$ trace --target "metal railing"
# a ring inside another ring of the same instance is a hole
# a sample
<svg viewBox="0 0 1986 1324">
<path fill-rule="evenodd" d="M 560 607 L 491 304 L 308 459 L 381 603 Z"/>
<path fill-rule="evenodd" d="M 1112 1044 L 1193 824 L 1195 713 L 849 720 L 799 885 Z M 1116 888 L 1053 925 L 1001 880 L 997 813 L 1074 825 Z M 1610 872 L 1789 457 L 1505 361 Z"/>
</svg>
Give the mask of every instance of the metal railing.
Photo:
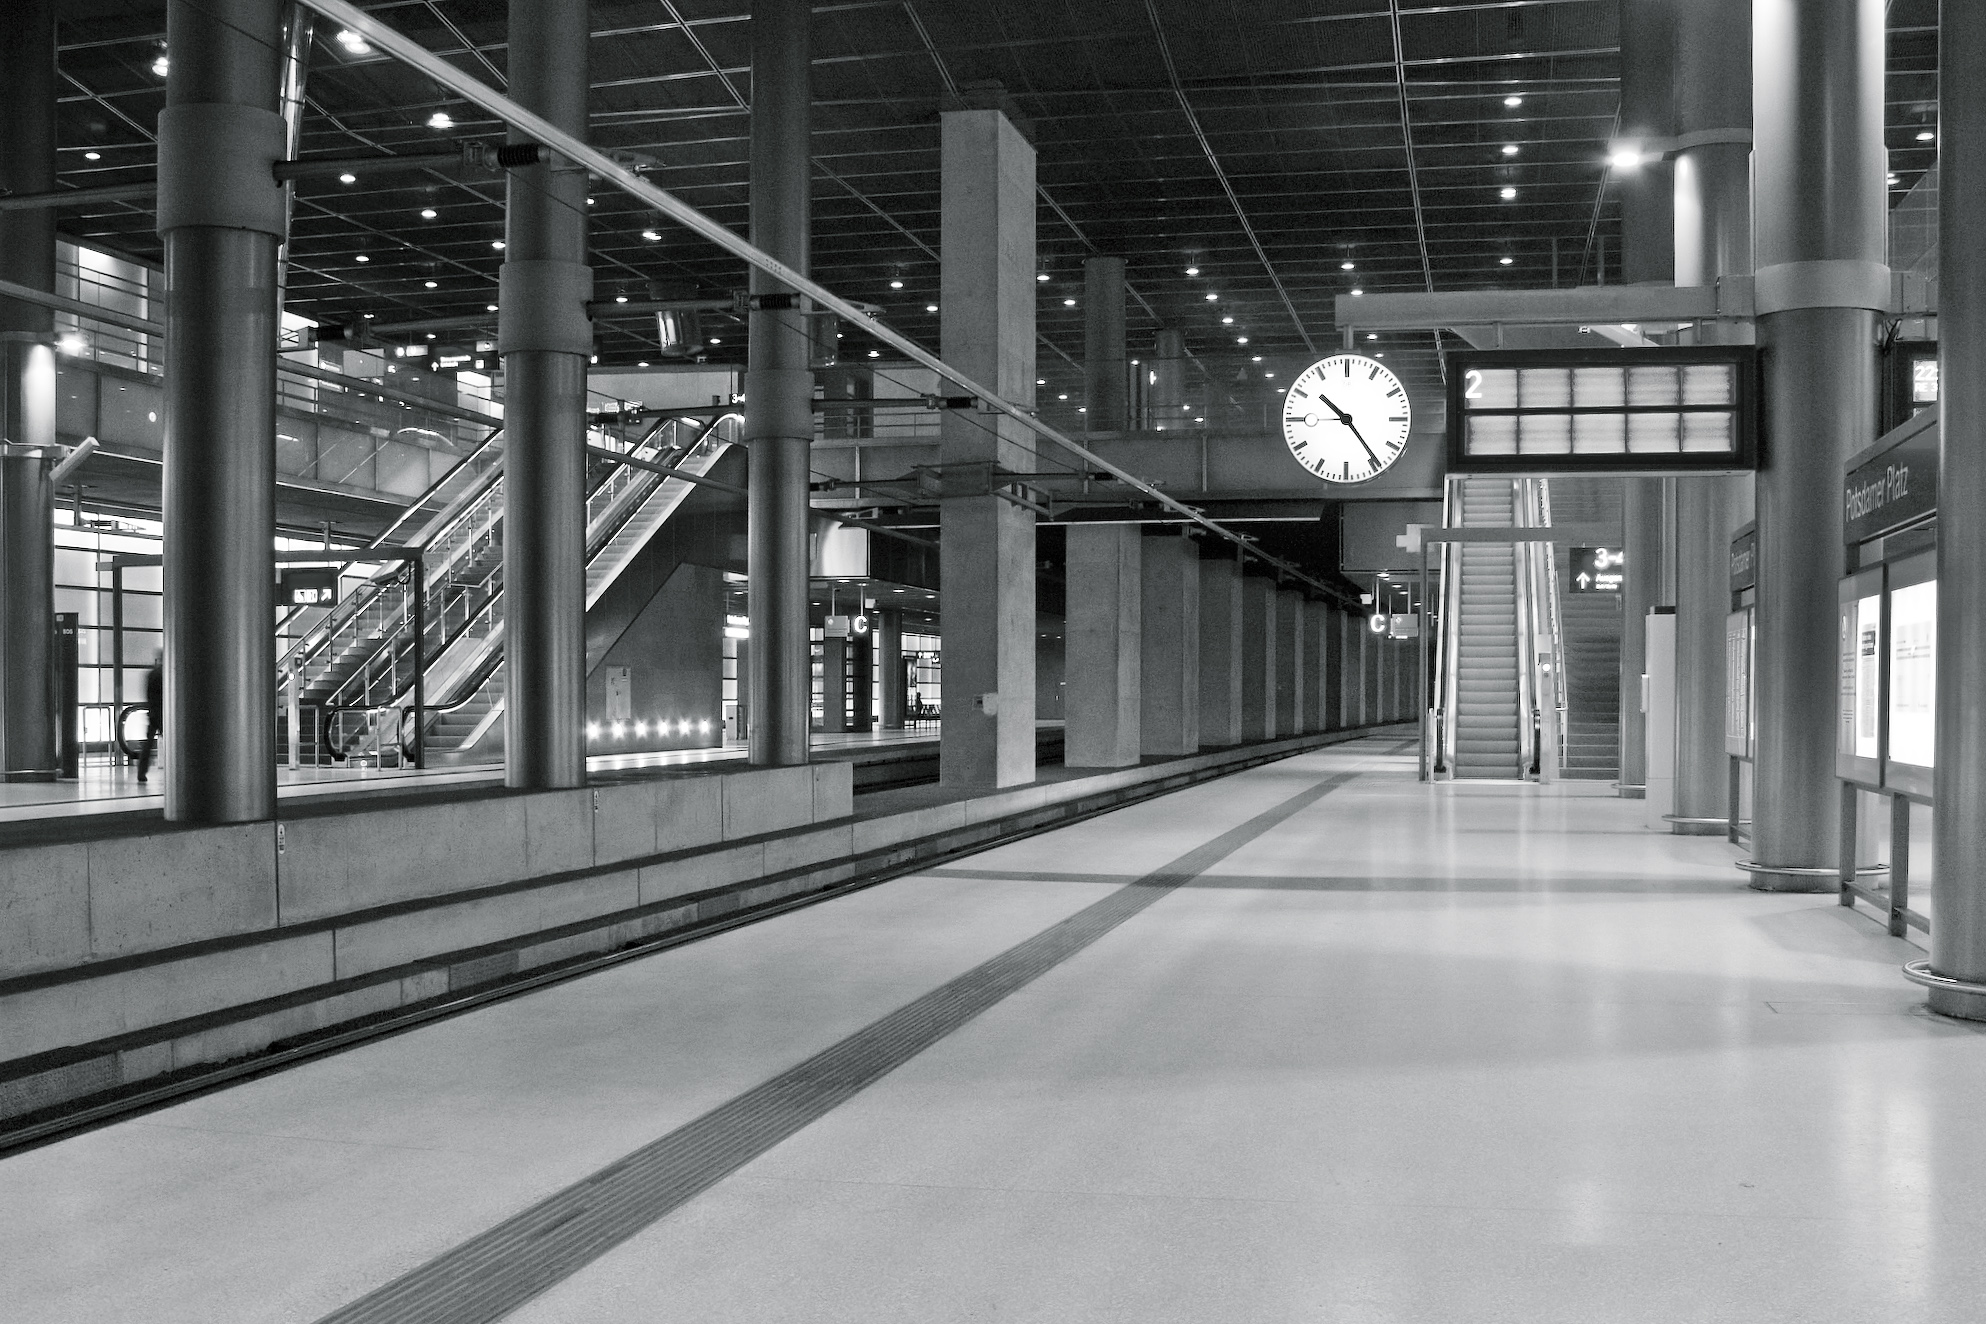
<svg viewBox="0 0 1986 1324">
<path fill-rule="evenodd" d="M 1442 619 L 1440 681 L 1440 702 L 1437 714 L 1438 737 L 1436 770 L 1452 770 L 1455 751 L 1455 714 L 1459 689 L 1459 634 L 1461 622 L 1461 544 L 1444 542 L 1441 546 L 1442 588 Z M 1449 478 L 1444 487 L 1443 527 L 1456 527 L 1460 514 L 1460 478 Z"/>
</svg>

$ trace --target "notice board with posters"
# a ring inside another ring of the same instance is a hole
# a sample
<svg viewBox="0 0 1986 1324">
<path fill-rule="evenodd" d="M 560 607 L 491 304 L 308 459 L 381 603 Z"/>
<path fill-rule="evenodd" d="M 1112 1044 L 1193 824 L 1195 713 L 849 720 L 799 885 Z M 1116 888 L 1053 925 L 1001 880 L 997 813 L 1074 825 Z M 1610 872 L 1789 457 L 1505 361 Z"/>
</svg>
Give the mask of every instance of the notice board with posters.
<svg viewBox="0 0 1986 1324">
<path fill-rule="evenodd" d="M 1930 797 L 1935 756 L 1936 633 L 1937 591 L 1935 552 L 1927 552 L 1889 564 L 1887 568 L 1887 692 L 1883 784 L 1890 789 L 1921 797 Z"/>
<path fill-rule="evenodd" d="M 1838 588 L 1839 688 L 1836 771 L 1841 778 L 1872 788 L 1881 786 L 1883 741 L 1886 719 L 1884 693 L 1887 653 L 1884 613 L 1884 571 L 1878 566 L 1843 579 Z"/>
<path fill-rule="evenodd" d="M 1753 755 L 1753 735 L 1752 664 L 1754 653 L 1751 607 L 1746 607 L 1728 614 L 1726 632 L 1726 695 L 1725 740 L 1727 754 L 1750 759 Z"/>
</svg>

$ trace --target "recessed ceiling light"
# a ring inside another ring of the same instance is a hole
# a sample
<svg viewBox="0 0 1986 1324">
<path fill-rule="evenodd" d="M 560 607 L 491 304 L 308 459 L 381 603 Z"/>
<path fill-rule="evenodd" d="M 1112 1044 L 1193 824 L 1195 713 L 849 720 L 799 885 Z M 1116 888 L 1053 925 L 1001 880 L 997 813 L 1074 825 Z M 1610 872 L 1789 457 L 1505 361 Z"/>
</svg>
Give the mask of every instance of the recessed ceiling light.
<svg viewBox="0 0 1986 1324">
<path fill-rule="evenodd" d="M 1199 275 L 1200 269 L 1196 266 L 1190 266 L 1185 269 L 1185 274 L 1189 277 L 1195 277 Z"/>
<path fill-rule="evenodd" d="M 1047 282 L 1050 278 L 1048 274 L 1044 273 L 1039 273 L 1036 278 L 1038 282 Z"/>
<path fill-rule="evenodd" d="M 436 219 L 437 215 L 437 211 L 432 208 L 423 208 L 419 213 L 422 218 L 428 220 Z"/>
<path fill-rule="evenodd" d="M 894 279 L 889 282 L 889 287 L 894 290 L 899 290 L 903 288 L 903 282 L 899 279 Z"/>
<path fill-rule="evenodd" d="M 618 295 L 615 300 L 617 304 L 624 304 L 628 302 L 627 296 L 623 295 Z"/>
<path fill-rule="evenodd" d="M 1249 343 L 1249 338 L 1245 336 L 1237 337 L 1237 344 L 1245 345 L 1245 344 Z"/>
<path fill-rule="evenodd" d="M 714 336 L 709 338 L 709 343 L 714 345 L 723 343 L 721 337 L 716 337 Z"/>
<path fill-rule="evenodd" d="M 499 305 L 493 303 L 486 305 L 486 311 L 493 312 L 499 311 Z"/>
<path fill-rule="evenodd" d="M 1624 170 L 1636 169 L 1642 162 L 1642 155 L 1637 148 L 1622 148 L 1609 153 L 1609 163 L 1613 168 Z"/>
<path fill-rule="evenodd" d="M 506 248 L 506 242 L 502 240 L 495 240 L 491 245 L 494 250 L 501 251 Z"/>
<path fill-rule="evenodd" d="M 356 182 L 356 176 L 349 172 L 339 175 L 339 181 L 343 184 L 349 185 Z"/>
<path fill-rule="evenodd" d="M 167 77 L 169 65 L 167 55 L 161 52 L 155 59 L 150 67 L 153 74 L 161 79 Z"/>
<path fill-rule="evenodd" d="M 1936 135 L 1934 131 L 1928 130 L 1924 130 L 1916 133 L 1916 141 L 1921 142 L 1930 142 L 1935 140 Z"/>
<path fill-rule="evenodd" d="M 938 305 L 934 303 L 925 305 L 925 311 L 928 313 L 936 313 L 938 310 Z"/>
<path fill-rule="evenodd" d="M 96 161 L 101 159 L 101 153 L 93 150 L 84 153 L 84 159 L 90 161 Z"/>
<path fill-rule="evenodd" d="M 433 280 L 428 280 L 424 282 L 424 287 L 430 289 L 437 288 L 438 283 Z"/>
<path fill-rule="evenodd" d="M 369 256 L 364 254 L 356 255 L 356 261 L 362 263 L 368 263 L 370 260 Z"/>
<path fill-rule="evenodd" d="M 1366 337 L 1367 341 L 1373 341 L 1377 339 L 1376 333 L 1368 333 Z"/>
<path fill-rule="evenodd" d="M 1350 291 L 1350 294 L 1354 297 L 1358 297 L 1363 295 L 1364 291 L 1360 288 L 1355 288 Z"/>
<path fill-rule="evenodd" d="M 1075 307 L 1077 302 L 1074 298 L 1065 298 L 1062 303 L 1066 307 Z"/>
<path fill-rule="evenodd" d="M 659 241 L 661 235 L 656 231 L 651 229 L 642 231 L 641 237 L 645 240 L 651 242 Z"/>
<path fill-rule="evenodd" d="M 1345 261 L 1341 263 L 1341 270 L 1346 271 L 1351 271 L 1355 269 L 1355 263 L 1351 261 Z"/>
<path fill-rule="evenodd" d="M 1070 397 L 1065 393 L 1057 395 L 1058 400 L 1065 401 Z"/>
<path fill-rule="evenodd" d="M 444 111 L 437 111 L 427 120 L 427 127 L 438 130 L 445 130 L 454 127 L 454 122 L 448 113 Z"/>
<path fill-rule="evenodd" d="M 1224 325 L 1232 324 L 1233 320 L 1233 316 L 1224 316 L 1221 320 Z"/>
<path fill-rule="evenodd" d="M 370 313 L 366 313 L 362 315 L 365 320 L 372 320 L 375 316 L 375 314 Z"/>
<path fill-rule="evenodd" d="M 1519 154 L 1519 148 L 1517 144 L 1505 144 L 1502 148 L 1502 154 L 1506 156 L 1513 156 Z"/>
<path fill-rule="evenodd" d="M 873 358 L 880 358 L 880 351 L 873 349 L 868 352 L 868 357 Z"/>
<path fill-rule="evenodd" d="M 1513 264 L 1514 258 L 1510 256 L 1502 256 L 1499 260 L 1500 265 L 1508 266 Z"/>
<path fill-rule="evenodd" d="M 1517 191 L 1514 187 L 1506 186 L 1501 189 L 1499 196 L 1505 200 L 1511 200 L 1515 199 L 1517 195 Z"/>
<path fill-rule="evenodd" d="M 1045 385 L 1045 379 L 1037 378 L 1035 385 Z"/>
<path fill-rule="evenodd" d="M 1519 95 L 1510 95 L 1505 98 L 1503 104 L 1509 108 L 1515 108 L 1521 106 L 1523 102 L 1523 98 Z"/>
<path fill-rule="evenodd" d="M 336 35 L 336 39 L 351 55 L 365 55 L 372 53 L 372 48 L 361 35 L 348 29 L 341 29 Z"/>
<path fill-rule="evenodd" d="M 641 368 L 647 368 L 649 365 L 648 361 L 639 361 L 637 366 Z"/>
<path fill-rule="evenodd" d="M 1262 356 L 1254 356 L 1251 360 L 1253 362 L 1258 363 L 1262 362 Z"/>
<path fill-rule="evenodd" d="M 1218 294 L 1214 292 L 1210 292 L 1205 295 L 1206 301 L 1217 301 L 1218 297 Z"/>
</svg>

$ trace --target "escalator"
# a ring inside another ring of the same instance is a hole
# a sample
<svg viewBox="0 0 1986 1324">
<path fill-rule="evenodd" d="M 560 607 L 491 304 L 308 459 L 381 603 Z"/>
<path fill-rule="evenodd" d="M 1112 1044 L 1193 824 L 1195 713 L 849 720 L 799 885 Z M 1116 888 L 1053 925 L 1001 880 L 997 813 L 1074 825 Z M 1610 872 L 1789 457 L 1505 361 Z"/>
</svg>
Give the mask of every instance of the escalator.
<svg viewBox="0 0 1986 1324">
<path fill-rule="evenodd" d="M 1457 779 L 1511 779 L 1521 777 L 1526 759 L 1520 685 L 1520 625 L 1516 550 L 1513 544 L 1463 543 L 1459 546 L 1458 602 L 1453 686 L 1451 766 Z M 1516 523 L 1514 483 L 1501 478 L 1460 479 L 1460 526 L 1510 528 Z"/>
<path fill-rule="evenodd" d="M 418 657 L 426 670 L 422 720 L 428 757 L 433 762 L 485 762 L 500 759 L 504 687 L 502 561 L 503 469 L 499 436 L 493 436 L 424 497 L 375 546 L 394 542 L 422 549 L 423 605 Z M 299 641 L 279 666 L 283 684 L 295 690 L 302 759 L 311 763 L 350 759 L 390 761 L 412 742 L 416 601 L 412 567 L 385 568 Z M 586 541 L 588 617 L 662 534 L 697 485 L 688 480 L 600 456 L 598 447 L 589 450 Z M 633 460 L 696 477 L 708 476 L 738 439 L 736 414 L 714 420 L 667 419 L 622 449 Z"/>
</svg>

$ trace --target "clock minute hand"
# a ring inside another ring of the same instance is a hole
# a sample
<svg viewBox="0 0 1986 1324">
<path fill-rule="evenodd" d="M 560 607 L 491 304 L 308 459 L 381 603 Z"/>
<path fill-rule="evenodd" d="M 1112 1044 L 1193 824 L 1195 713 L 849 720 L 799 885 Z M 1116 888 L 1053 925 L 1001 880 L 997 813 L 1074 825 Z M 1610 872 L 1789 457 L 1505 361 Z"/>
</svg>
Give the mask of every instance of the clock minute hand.
<svg viewBox="0 0 1986 1324">
<path fill-rule="evenodd" d="M 1320 392 L 1319 397 L 1337 416 L 1338 420 L 1350 430 L 1375 466 L 1380 466 L 1381 462 L 1378 457 L 1357 427 L 1353 417 Z"/>
</svg>

